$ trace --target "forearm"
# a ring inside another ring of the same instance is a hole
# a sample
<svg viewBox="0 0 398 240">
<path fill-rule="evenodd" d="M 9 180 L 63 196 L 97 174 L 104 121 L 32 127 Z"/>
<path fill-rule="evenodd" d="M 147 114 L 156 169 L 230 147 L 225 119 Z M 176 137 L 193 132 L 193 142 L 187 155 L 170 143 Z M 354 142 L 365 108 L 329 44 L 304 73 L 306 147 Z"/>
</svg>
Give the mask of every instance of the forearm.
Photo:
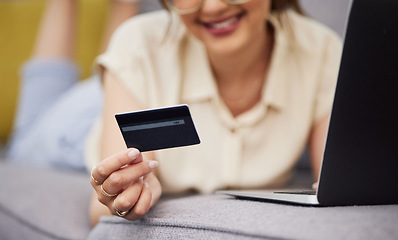
<svg viewBox="0 0 398 240">
<path fill-rule="evenodd" d="M 311 163 L 313 171 L 313 176 L 315 181 L 318 181 L 319 174 L 321 166 L 323 155 L 326 139 L 327 131 L 329 123 L 329 119 L 330 117 L 331 116 L 327 115 L 314 126 L 310 136 L 310 149 Z"/>
<path fill-rule="evenodd" d="M 124 149 L 126 149 L 126 146 L 122 136 L 120 130 L 114 117 L 118 113 L 127 112 L 137 110 L 141 110 L 142 108 L 130 95 L 120 81 L 117 80 L 115 76 L 108 71 L 104 69 L 103 78 L 103 84 L 105 100 L 104 105 L 102 121 L 101 141 L 100 158 L 104 159 L 111 155 Z"/>
<path fill-rule="evenodd" d="M 68 58 L 72 58 L 74 54 L 75 35 L 76 27 L 77 2 L 77 0 L 48 0 L 42 19 L 38 33 L 34 49 L 33 57 L 45 57 Z"/>
</svg>

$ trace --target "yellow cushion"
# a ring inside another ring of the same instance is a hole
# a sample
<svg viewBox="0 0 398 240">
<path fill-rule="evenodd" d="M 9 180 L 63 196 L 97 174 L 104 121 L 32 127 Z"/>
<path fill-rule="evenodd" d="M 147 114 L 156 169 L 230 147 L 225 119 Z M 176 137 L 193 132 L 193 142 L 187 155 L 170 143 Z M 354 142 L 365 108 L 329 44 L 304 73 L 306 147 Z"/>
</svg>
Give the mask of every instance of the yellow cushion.
<svg viewBox="0 0 398 240">
<path fill-rule="evenodd" d="M 19 85 L 19 68 L 30 56 L 46 0 L 27 0 L 25 1 L 0 1 L 0 115 L 0 144 L 6 141 L 11 131 L 16 107 Z M 91 72 L 92 62 L 99 50 L 104 22 L 106 15 L 107 0 L 79 0 L 79 11 L 77 37 L 77 62 L 82 72 L 82 78 L 87 77 Z"/>
</svg>

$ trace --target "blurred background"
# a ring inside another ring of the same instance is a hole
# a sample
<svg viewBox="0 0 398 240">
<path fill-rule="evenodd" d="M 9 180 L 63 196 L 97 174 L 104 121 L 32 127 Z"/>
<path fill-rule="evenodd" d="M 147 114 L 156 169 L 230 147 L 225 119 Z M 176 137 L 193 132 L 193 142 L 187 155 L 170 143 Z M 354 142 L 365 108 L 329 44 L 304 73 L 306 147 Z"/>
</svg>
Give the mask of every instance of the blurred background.
<svg viewBox="0 0 398 240">
<path fill-rule="evenodd" d="M 22 64 L 28 59 L 31 54 L 36 34 L 45 5 L 46 0 L 0 0 L 0 147 L 5 144 L 11 131 L 17 102 L 19 83 L 19 70 Z M 106 9 L 109 1 L 105 0 L 80 0 L 79 5 L 77 39 L 77 51 L 76 56 L 78 65 L 81 71 L 81 78 L 83 79 L 89 76 L 91 72 L 92 63 L 99 51 L 107 12 Z"/>
<path fill-rule="evenodd" d="M 14 118 L 17 102 L 18 93 L 20 81 L 19 70 L 22 65 L 29 57 L 32 52 L 33 46 L 46 0 L 0 0 L 0 153 L 10 134 Z M 81 79 L 84 79 L 90 75 L 93 61 L 100 51 L 101 40 L 108 11 L 106 11 L 110 0 L 79 0 L 79 9 L 77 27 L 77 47 L 76 60 L 81 72 Z M 307 14 L 324 23 L 333 29 L 342 37 L 344 31 L 345 19 L 348 5 L 350 0 L 335 0 L 331 1 L 321 0 L 300 0 Z M 143 0 L 144 3 L 149 0 Z"/>
</svg>

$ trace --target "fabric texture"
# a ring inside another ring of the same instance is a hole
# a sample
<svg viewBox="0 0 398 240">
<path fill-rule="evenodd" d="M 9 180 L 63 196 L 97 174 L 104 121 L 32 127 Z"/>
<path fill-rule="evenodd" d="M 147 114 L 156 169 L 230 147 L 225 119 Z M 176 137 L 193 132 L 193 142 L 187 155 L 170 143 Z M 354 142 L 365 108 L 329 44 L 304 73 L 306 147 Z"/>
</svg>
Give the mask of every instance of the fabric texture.
<svg viewBox="0 0 398 240">
<path fill-rule="evenodd" d="M 263 90 L 262 98 L 256 106 L 237 117 L 233 117 L 219 95 L 204 46 L 195 38 L 187 32 L 184 26 L 175 15 L 170 15 L 166 10 L 139 16 L 123 24 L 114 35 L 107 52 L 98 58 L 98 63 L 106 67 L 126 88 L 141 105 L 150 108 L 181 104 L 188 104 L 202 144 L 196 146 L 154 152 L 160 163 L 158 169 L 159 177 L 165 192 L 181 192 L 192 188 L 204 192 L 211 192 L 217 189 L 229 187 L 246 187 L 252 188 L 278 186 L 286 182 L 292 169 L 302 153 L 313 125 L 327 116 L 331 108 L 341 51 L 341 43 L 336 34 L 313 20 L 289 11 L 286 15 L 294 32 L 290 32 L 272 15 L 269 20 L 275 31 L 275 41 L 270 66 Z M 89 152 L 95 152 L 100 149 L 98 145 L 90 145 Z M 172 17 L 169 34 L 164 37 Z M 91 159 L 92 167 L 100 159 Z M 179 174 L 175 174 L 176 169 L 184 169 Z M 206 174 L 213 177 L 203 179 Z"/>
<path fill-rule="evenodd" d="M 327 208 L 307 207 L 243 200 L 239 200 L 228 196 L 212 194 L 213 195 L 199 195 L 170 199 L 162 199 L 148 214 L 143 220 L 131 222 L 115 217 L 103 217 L 100 222 L 89 235 L 88 239 L 92 240 L 141 239 L 287 239 L 323 239 L 327 240 L 344 239 L 360 240 L 365 239 L 396 239 L 398 235 L 398 230 L 395 225 L 398 220 L 398 205 L 370 206 L 332 207 Z"/>
<path fill-rule="evenodd" d="M 0 161 L 0 187 L 1 191 L 0 200 L 0 239 L 9 240 L 15 240 L 28 239 L 35 240 L 58 239 L 86 239 L 91 228 L 89 220 L 88 211 L 92 191 L 89 181 L 90 176 L 85 173 L 80 173 L 75 171 L 59 170 L 52 168 L 45 168 L 28 166 L 25 164 L 21 165 L 7 161 Z"/>
<path fill-rule="evenodd" d="M 22 72 L 22 86 L 19 106 L 14 131 L 8 147 L 7 158 L 13 161 L 31 165 L 52 166 L 80 170 L 84 171 L 83 151 L 86 137 L 93 123 L 100 113 L 102 108 L 102 88 L 98 75 L 84 81 L 78 81 L 79 75 L 77 68 L 71 61 L 55 59 L 35 59 L 26 64 Z"/>
<path fill-rule="evenodd" d="M 59 170 L 50 168 L 35 168 L 0 160 L 0 239 L 11 240 L 30 239 L 34 240 L 67 239 L 73 240 L 84 239 L 94 240 L 147 239 L 310 239 L 345 239 L 349 240 L 366 239 L 397 239 L 398 205 L 331 207 L 326 208 L 308 207 L 243 200 L 217 194 L 203 195 L 164 195 L 158 203 L 142 220 L 131 222 L 118 217 L 103 217 L 95 228 L 91 230 L 87 212 L 91 194 L 89 180 L 89 175 L 72 171 Z M 307 187 L 311 182 L 311 176 L 308 171 L 296 175 L 290 187 Z"/>
</svg>

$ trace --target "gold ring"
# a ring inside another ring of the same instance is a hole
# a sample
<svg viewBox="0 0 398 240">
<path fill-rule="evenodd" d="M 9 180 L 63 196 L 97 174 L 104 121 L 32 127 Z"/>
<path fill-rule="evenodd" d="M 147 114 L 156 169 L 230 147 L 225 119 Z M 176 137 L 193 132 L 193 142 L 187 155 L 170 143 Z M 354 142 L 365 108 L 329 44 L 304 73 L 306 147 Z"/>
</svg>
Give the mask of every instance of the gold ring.
<svg viewBox="0 0 398 240">
<path fill-rule="evenodd" d="M 91 173 L 91 178 L 96 184 L 100 184 L 100 182 L 95 179 Z"/>
<path fill-rule="evenodd" d="M 112 205 L 114 210 L 119 217 L 123 217 L 128 214 L 130 210 L 124 211 L 119 211 L 115 206 L 115 202 L 114 200 Z"/>
<path fill-rule="evenodd" d="M 102 184 L 100 182 L 93 177 L 93 170 L 96 168 L 94 167 L 91 171 L 91 179 L 97 184 Z"/>
<path fill-rule="evenodd" d="M 115 194 L 110 194 L 106 192 L 103 188 L 103 185 L 99 186 L 101 187 L 101 190 L 102 194 L 108 197 L 113 197 L 117 195 L 117 193 Z"/>
</svg>

